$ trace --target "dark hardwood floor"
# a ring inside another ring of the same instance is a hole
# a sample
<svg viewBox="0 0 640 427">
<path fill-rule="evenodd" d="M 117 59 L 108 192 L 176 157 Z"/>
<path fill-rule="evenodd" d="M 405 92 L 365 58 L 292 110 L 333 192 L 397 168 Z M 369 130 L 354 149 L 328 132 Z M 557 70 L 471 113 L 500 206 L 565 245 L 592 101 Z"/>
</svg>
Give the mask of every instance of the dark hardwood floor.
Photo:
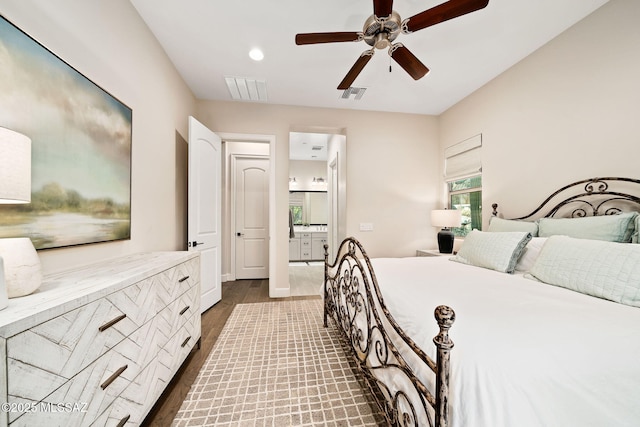
<svg viewBox="0 0 640 427">
<path fill-rule="evenodd" d="M 319 298 L 319 296 L 302 296 L 274 299 L 268 297 L 268 280 L 245 280 L 222 283 L 222 300 L 202 314 L 202 329 L 201 348 L 193 350 L 144 421 L 142 426 L 170 426 L 189 390 L 216 341 L 226 322 L 236 304 Z"/>
</svg>

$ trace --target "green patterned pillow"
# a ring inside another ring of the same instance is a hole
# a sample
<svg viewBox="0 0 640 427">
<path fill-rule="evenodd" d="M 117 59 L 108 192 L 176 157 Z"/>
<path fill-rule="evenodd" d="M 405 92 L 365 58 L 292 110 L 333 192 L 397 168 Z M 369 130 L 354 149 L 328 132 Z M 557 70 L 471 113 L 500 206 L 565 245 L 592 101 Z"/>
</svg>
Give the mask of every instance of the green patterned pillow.
<svg viewBox="0 0 640 427">
<path fill-rule="evenodd" d="M 640 245 L 581 239 L 576 239 L 564 236 L 553 236 L 548 238 L 530 271 L 530 275 L 526 275 L 545 283 L 565 288 L 589 295 L 640 308 Z"/>
<path fill-rule="evenodd" d="M 452 257 L 451 260 L 462 263 L 490 269 L 502 272 L 513 273 L 518 260 L 526 244 L 530 241 L 532 237 L 531 233 L 525 232 L 484 232 L 476 230 L 472 230 L 465 238 L 461 247 L 456 256 Z"/>
</svg>

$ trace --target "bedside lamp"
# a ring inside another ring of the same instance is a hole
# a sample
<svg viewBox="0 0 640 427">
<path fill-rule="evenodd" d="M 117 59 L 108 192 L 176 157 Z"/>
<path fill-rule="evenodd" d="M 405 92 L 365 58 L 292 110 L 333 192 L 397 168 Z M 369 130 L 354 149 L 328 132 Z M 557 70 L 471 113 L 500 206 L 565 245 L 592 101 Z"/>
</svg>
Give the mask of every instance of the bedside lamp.
<svg viewBox="0 0 640 427">
<path fill-rule="evenodd" d="M 450 210 L 444 209 L 442 210 L 431 210 L 431 225 L 435 227 L 444 227 L 437 235 L 438 244 L 440 253 L 453 253 L 454 237 L 454 233 L 448 228 L 461 226 L 461 210 Z"/>
<path fill-rule="evenodd" d="M 0 240 L 0 310 L 6 307 L 10 298 L 26 295 L 33 292 L 40 286 L 42 278 L 40 262 L 30 238 L 6 238 Z M 31 203 L 31 141 L 28 137 L 8 129 L 0 127 L 0 204 L 12 204 Z"/>
</svg>

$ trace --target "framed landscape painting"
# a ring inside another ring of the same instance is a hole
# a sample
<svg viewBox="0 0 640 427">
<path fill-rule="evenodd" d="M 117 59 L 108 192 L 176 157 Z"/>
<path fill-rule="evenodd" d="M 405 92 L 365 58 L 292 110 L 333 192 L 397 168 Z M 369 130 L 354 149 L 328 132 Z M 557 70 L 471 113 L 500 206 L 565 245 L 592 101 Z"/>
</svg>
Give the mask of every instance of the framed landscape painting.
<svg viewBox="0 0 640 427">
<path fill-rule="evenodd" d="M 30 237 L 36 249 L 44 249 L 129 239 L 131 234 L 131 176 L 132 110 L 1 16 L 0 17 L 0 126 L 22 133 L 32 140 L 32 195 L 30 204 L 0 206 L 0 237 Z"/>
</svg>

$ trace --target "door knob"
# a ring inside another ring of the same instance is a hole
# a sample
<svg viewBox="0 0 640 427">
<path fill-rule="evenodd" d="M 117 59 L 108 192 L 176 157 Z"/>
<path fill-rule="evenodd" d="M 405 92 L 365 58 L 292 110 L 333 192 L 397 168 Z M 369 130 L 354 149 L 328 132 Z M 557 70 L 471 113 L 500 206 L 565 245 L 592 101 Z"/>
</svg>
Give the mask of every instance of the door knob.
<svg viewBox="0 0 640 427">
<path fill-rule="evenodd" d="M 237 237 L 240 237 L 244 236 L 244 233 L 238 232 L 237 233 Z"/>
<path fill-rule="evenodd" d="M 205 244 L 203 243 L 205 242 L 200 242 L 194 241 L 190 243 L 190 246 L 195 247 L 199 245 Z"/>
</svg>

